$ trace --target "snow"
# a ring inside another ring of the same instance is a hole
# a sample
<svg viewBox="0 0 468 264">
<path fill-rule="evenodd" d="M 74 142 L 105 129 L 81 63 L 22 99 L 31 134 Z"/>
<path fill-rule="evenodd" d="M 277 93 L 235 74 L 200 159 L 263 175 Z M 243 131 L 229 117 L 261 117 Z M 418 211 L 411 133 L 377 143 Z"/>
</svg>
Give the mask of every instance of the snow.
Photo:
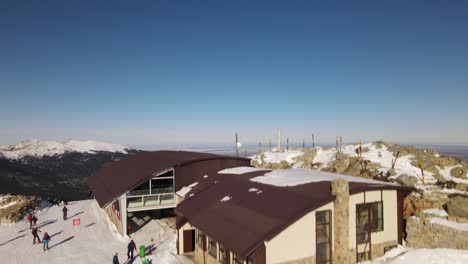
<svg viewBox="0 0 468 264">
<path fill-rule="evenodd" d="M 442 169 L 438 166 L 435 167 L 439 170 L 439 174 L 445 178 L 447 180 L 452 181 L 456 183 L 463 183 L 468 184 L 468 179 L 463 179 L 451 176 L 451 170 L 455 168 L 462 167 L 462 165 L 457 165 L 453 166 L 449 166 Z"/>
<path fill-rule="evenodd" d="M 448 216 L 447 212 L 441 209 L 427 209 L 422 212 L 423 214 L 427 214 L 440 217 L 446 217 Z"/>
<path fill-rule="evenodd" d="M 441 218 L 431 218 L 427 219 L 432 223 L 435 223 L 441 225 L 442 225 L 455 229 L 463 231 L 468 231 L 468 223 L 460 223 L 451 221 Z"/>
<path fill-rule="evenodd" d="M 203 177 L 204 179 L 209 177 L 207 176 L 209 175 L 204 175 Z"/>
<path fill-rule="evenodd" d="M 17 204 L 17 201 L 12 201 L 14 202 L 11 202 L 7 204 L 0 206 L 0 210 L 3 209 L 7 208 L 16 204 Z"/>
<path fill-rule="evenodd" d="M 369 150 L 362 153 L 362 158 L 369 161 L 380 165 L 379 171 L 385 174 L 392 168 L 392 162 L 395 158 L 394 153 L 388 149 L 388 147 L 382 144 L 379 149 L 376 143 L 367 143 L 362 145 L 362 149 L 368 148 Z M 303 152 L 299 150 L 291 150 L 287 152 L 267 152 L 263 153 L 265 163 L 278 163 L 284 160 L 291 164 L 293 168 L 299 168 L 303 165 L 302 161 L 297 161 L 297 157 L 303 155 Z M 396 178 L 403 174 L 406 174 L 410 176 L 416 176 L 421 183 L 422 180 L 420 168 L 411 164 L 414 157 L 413 155 L 405 155 L 398 158 L 394 168 L 395 174 L 389 178 L 393 179 Z M 315 147 L 316 155 L 313 160 L 314 164 L 320 163 L 321 165 L 316 169 L 320 170 L 329 165 L 329 163 L 335 161 L 337 152 L 338 152 L 336 148 Z M 341 150 L 343 154 L 353 157 L 357 157 L 356 149 L 359 149 L 359 144 L 351 144 L 349 145 L 342 146 Z M 424 171 L 426 183 L 435 183 L 436 181 L 432 173 L 428 171 Z M 256 155 L 252 158 L 262 165 L 260 155 Z M 468 180 L 458 179 L 454 179 L 452 181 L 468 183 Z M 447 169 L 449 175 L 451 170 Z"/>
<path fill-rule="evenodd" d="M 226 202 L 231 200 L 233 198 L 230 196 L 226 196 L 224 197 L 219 201 L 223 202 Z"/>
<path fill-rule="evenodd" d="M 342 179 L 346 180 L 350 182 L 371 183 L 378 184 L 389 184 L 383 182 L 362 178 L 319 171 L 307 169 L 301 168 L 303 169 L 290 169 L 274 170 L 265 174 L 265 175 L 252 178 L 251 181 L 267 184 L 280 187 L 293 186 L 305 184 L 314 182 L 327 181 L 331 181 L 337 179 Z"/>
<path fill-rule="evenodd" d="M 217 173 L 220 174 L 238 174 L 236 175 L 242 174 L 259 171 L 265 171 L 269 169 L 257 168 L 244 166 L 242 167 L 235 167 L 222 170 Z"/>
<path fill-rule="evenodd" d="M 415 264 L 419 263 L 430 264 L 463 264 L 468 263 L 468 251 L 464 250 L 448 249 L 443 248 L 427 249 L 417 249 L 407 248 L 400 246 L 388 252 L 382 257 L 376 259 L 372 261 L 360 262 L 367 264 Z"/>
<path fill-rule="evenodd" d="M 32 244 L 32 237 L 27 219 L 8 226 L 0 226 L 0 256 L 2 256 L 2 263 L 45 263 L 49 264 L 76 263 L 111 263 L 112 256 L 117 252 L 122 264 L 126 258 L 126 254 L 129 238 L 120 236 L 115 229 L 115 226 L 108 221 L 105 213 L 97 204 L 95 200 L 86 200 L 82 201 L 70 202 L 68 206 L 70 218 L 80 218 L 81 226 L 72 226 L 72 220 L 62 221 L 62 207 L 47 207 L 37 212 L 38 223 L 41 239 L 44 232 L 48 232 L 52 238 L 49 243 L 50 251 L 42 252 L 42 245 Z M 138 232 L 132 237 L 138 248 L 140 245 L 151 246 L 151 235 L 154 240 L 153 244 L 156 248 L 149 257 L 155 263 L 193 263 L 187 257 L 176 255 L 176 231 L 153 220 L 150 224 L 152 232 Z M 137 257 L 133 263 L 138 264 L 142 261 Z"/>
<path fill-rule="evenodd" d="M 100 151 L 122 153 L 126 153 L 129 148 L 121 145 L 94 141 L 80 141 L 76 140 L 58 141 L 25 140 L 15 145 L 4 147 L 0 147 L 0 153 L 8 159 L 17 160 L 28 156 L 37 157 L 52 156 L 61 155 L 67 152 L 76 152 L 93 154 Z"/>
<path fill-rule="evenodd" d="M 256 188 L 251 188 L 247 191 L 252 192 L 256 192 L 259 190 Z"/>
<path fill-rule="evenodd" d="M 264 162 L 269 163 L 280 163 L 281 161 L 285 161 L 289 163 L 290 164 L 292 164 L 296 162 L 295 158 L 302 156 L 304 152 L 300 150 L 288 150 L 290 151 L 278 152 L 270 151 L 262 153 L 263 155 L 263 160 Z M 253 159 L 257 161 L 260 165 L 262 162 L 262 160 L 261 160 L 259 155 L 255 155 Z"/>
<path fill-rule="evenodd" d="M 189 185 L 190 186 L 185 186 L 180 189 L 180 190 L 176 192 L 176 194 L 182 197 L 185 197 L 192 189 L 194 187 L 199 183 L 197 182 L 195 182 Z"/>
</svg>

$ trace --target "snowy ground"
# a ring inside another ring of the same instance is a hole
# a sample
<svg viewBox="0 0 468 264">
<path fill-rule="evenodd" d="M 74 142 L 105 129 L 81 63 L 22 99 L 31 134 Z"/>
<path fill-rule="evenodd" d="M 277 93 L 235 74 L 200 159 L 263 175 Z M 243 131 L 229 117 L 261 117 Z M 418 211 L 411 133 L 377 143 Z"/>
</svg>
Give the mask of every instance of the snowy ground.
<svg viewBox="0 0 468 264">
<path fill-rule="evenodd" d="M 78 227 L 73 227 L 71 219 L 63 221 L 61 207 L 48 207 L 38 212 L 38 226 L 41 231 L 40 235 L 41 239 L 44 232 L 48 232 L 52 238 L 49 244 L 50 251 L 42 252 L 42 245 L 32 243 L 33 239 L 27 221 L 22 221 L 16 224 L 0 226 L 0 249 L 1 263 L 45 263 L 49 264 L 60 263 L 110 263 L 114 253 L 118 252 L 120 263 L 126 263 L 126 249 L 129 239 L 120 237 L 115 228 L 107 219 L 104 212 L 93 199 L 84 201 L 70 202 L 67 207 L 70 218 L 80 218 L 82 224 Z M 152 252 L 149 257 L 153 263 L 193 263 L 188 257 L 176 255 L 176 248 L 175 244 L 176 236 L 175 230 L 159 221 L 154 220 L 132 237 L 138 247 L 143 244 Z M 133 263 L 141 263 L 140 258 L 135 258 Z M 154 245 L 152 248 L 151 237 Z"/>
<path fill-rule="evenodd" d="M 466 250 L 445 249 L 441 248 L 431 249 L 414 249 L 402 247 L 398 247 L 388 252 L 384 256 L 373 261 L 365 262 L 361 262 L 364 264 L 417 264 L 421 263 L 426 264 L 464 264 L 468 263 L 468 251 Z"/>
</svg>

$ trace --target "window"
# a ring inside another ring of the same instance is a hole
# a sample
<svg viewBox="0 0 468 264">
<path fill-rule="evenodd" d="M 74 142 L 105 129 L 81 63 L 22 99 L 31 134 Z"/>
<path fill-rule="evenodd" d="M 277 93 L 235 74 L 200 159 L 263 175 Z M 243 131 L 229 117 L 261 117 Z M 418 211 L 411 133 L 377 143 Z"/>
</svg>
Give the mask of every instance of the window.
<svg viewBox="0 0 468 264">
<path fill-rule="evenodd" d="M 224 247 L 223 245 L 219 244 L 219 262 L 222 263 L 229 263 L 227 262 L 228 256 L 229 258 L 228 252 Z"/>
<path fill-rule="evenodd" d="M 205 250 L 204 245 L 204 241 L 205 237 L 203 233 L 198 230 L 197 229 L 196 245 L 203 250 Z"/>
<path fill-rule="evenodd" d="M 243 264 L 244 260 L 235 254 L 233 254 L 233 264 Z"/>
<path fill-rule="evenodd" d="M 148 195 L 149 193 L 149 181 L 148 181 L 144 183 L 130 191 L 129 194 L 130 196 L 139 195 Z"/>
<path fill-rule="evenodd" d="M 168 178 L 160 179 L 156 178 L 151 180 L 151 194 L 171 193 L 175 192 L 174 191 L 174 179 L 172 178 Z"/>
<path fill-rule="evenodd" d="M 383 231 L 383 203 L 381 202 L 375 202 L 370 204 L 371 214 L 371 230 L 372 232 L 376 232 Z"/>
<path fill-rule="evenodd" d="M 332 251 L 331 246 L 332 248 L 331 225 L 331 210 L 327 210 L 321 211 L 316 212 L 316 263 L 321 264 L 327 264 L 331 263 L 332 259 L 331 255 Z"/>
<path fill-rule="evenodd" d="M 217 245 L 216 241 L 215 241 L 211 238 L 209 238 L 208 249 L 208 253 L 216 259 L 217 259 Z"/>
</svg>

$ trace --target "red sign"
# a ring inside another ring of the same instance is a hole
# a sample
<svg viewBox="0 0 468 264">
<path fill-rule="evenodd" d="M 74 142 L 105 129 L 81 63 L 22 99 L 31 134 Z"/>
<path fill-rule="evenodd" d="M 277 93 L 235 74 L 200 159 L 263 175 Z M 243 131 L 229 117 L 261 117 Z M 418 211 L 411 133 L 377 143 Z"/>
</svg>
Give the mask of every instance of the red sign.
<svg viewBox="0 0 468 264">
<path fill-rule="evenodd" d="M 79 226 L 80 224 L 80 218 L 77 218 L 73 219 L 73 226 Z"/>
</svg>

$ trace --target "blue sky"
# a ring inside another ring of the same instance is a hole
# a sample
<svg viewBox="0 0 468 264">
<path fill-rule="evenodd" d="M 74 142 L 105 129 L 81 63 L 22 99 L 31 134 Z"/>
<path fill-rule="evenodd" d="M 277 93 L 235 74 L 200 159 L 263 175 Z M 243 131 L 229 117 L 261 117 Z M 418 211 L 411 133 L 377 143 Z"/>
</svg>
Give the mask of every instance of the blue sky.
<svg viewBox="0 0 468 264">
<path fill-rule="evenodd" d="M 371 140 L 417 143 L 468 143 L 468 1 L 167 1 L 0 1 L 0 144 L 9 144 L 27 138 L 50 139 L 91 139 L 127 144 L 214 144 L 231 143 L 235 131 L 240 132 L 242 142 L 266 141 L 275 136 L 277 126 L 282 128 L 284 135 L 298 142 L 314 133 L 320 142 L 332 142 L 336 135 L 342 135 L 346 141 Z"/>
</svg>

